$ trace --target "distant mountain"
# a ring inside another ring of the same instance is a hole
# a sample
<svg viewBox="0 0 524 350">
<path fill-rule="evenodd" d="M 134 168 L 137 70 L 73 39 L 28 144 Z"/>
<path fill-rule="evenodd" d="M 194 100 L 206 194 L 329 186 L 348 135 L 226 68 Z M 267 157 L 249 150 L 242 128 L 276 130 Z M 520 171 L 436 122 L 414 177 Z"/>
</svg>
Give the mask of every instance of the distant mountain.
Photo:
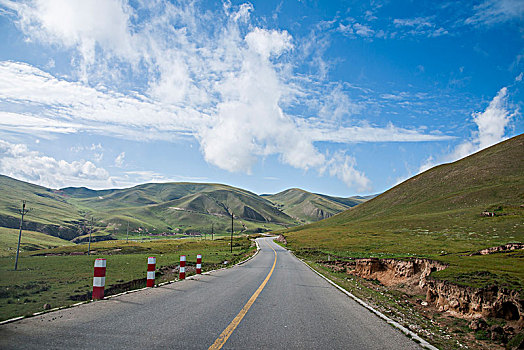
<svg viewBox="0 0 524 350">
<path fill-rule="evenodd" d="M 301 223 L 316 221 L 333 215 L 363 201 L 358 198 L 351 199 L 325 196 L 295 189 L 269 196 L 261 196 L 245 190 L 221 184 L 189 183 L 176 183 L 144 184 L 124 189 L 93 190 L 83 187 L 69 187 L 58 190 L 49 189 L 0 175 L 0 226 L 12 228 L 18 227 L 19 221 L 18 209 L 23 198 L 33 210 L 25 219 L 25 228 L 68 239 L 84 240 L 87 229 L 87 218 L 95 217 L 95 239 L 104 239 L 109 233 L 124 233 L 129 225 L 131 231 L 142 229 L 149 232 L 210 233 L 213 227 L 214 232 L 227 232 L 230 228 L 230 212 L 234 217 L 235 231 L 260 232 L 295 226 Z"/>
<path fill-rule="evenodd" d="M 230 229 L 230 212 L 240 223 L 238 230 L 258 231 L 297 225 L 296 221 L 273 206 L 271 202 L 251 192 L 225 185 L 217 184 L 187 183 L 164 183 L 160 184 L 145 184 L 126 189 L 120 189 L 88 192 L 74 188 L 67 188 L 60 191 L 69 197 L 69 201 L 80 207 L 103 213 L 104 221 L 121 225 L 128 221 L 140 226 L 149 226 L 149 229 L 164 230 L 172 230 L 176 228 L 184 232 L 210 232 L 212 224 L 218 232 Z"/>
<path fill-rule="evenodd" d="M 303 223 L 314 222 L 328 218 L 349 208 L 357 205 L 367 200 L 362 197 L 352 197 L 348 198 L 336 197 L 312 193 L 297 188 L 293 188 L 271 195 L 263 195 L 263 197 L 274 203 L 281 211 Z"/>
</svg>

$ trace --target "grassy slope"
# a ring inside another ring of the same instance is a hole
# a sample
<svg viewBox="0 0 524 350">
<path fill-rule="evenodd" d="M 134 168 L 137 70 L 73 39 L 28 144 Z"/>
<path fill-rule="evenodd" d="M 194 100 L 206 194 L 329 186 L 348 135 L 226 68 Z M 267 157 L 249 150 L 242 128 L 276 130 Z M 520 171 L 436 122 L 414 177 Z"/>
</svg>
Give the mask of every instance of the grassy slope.
<svg viewBox="0 0 524 350">
<path fill-rule="evenodd" d="M 517 241 L 524 242 L 524 183 L 524 135 L 520 135 L 456 162 L 436 167 L 412 178 L 369 201 L 326 220 L 312 224 L 287 230 L 285 234 L 291 247 L 295 249 L 312 248 L 328 253 L 345 256 L 388 256 L 397 257 L 416 256 L 431 257 L 450 264 L 450 268 L 434 274 L 435 276 L 464 284 L 479 286 L 496 283 L 524 290 L 524 270 L 523 257 L 520 253 L 470 257 L 462 255 L 484 248 Z M 480 213 L 486 209 L 493 210 L 502 215 L 495 217 L 481 217 Z M 475 278 L 479 271 L 485 271 L 486 278 Z"/>
<path fill-rule="evenodd" d="M 263 196 L 280 207 L 282 211 L 292 217 L 303 222 L 313 222 L 330 217 L 364 201 L 364 199 L 331 197 L 324 195 L 311 193 L 297 188 L 292 188 L 273 195 L 265 195 Z"/>
<path fill-rule="evenodd" d="M 24 230 L 22 234 L 20 252 L 57 247 L 75 245 L 69 241 L 65 240 L 38 232 Z M 0 227 L 0 256 L 6 256 L 15 255 L 18 242 L 19 230 Z"/>
<path fill-rule="evenodd" d="M 82 218 L 76 207 L 67 202 L 64 198 L 56 193 L 56 191 L 0 175 L 0 226 L 13 228 L 17 228 L 19 225 L 20 216 L 18 211 L 21 207 L 21 201 L 26 199 L 28 208 L 32 209 L 30 213 L 25 217 L 25 228 L 39 231 L 44 229 L 56 236 L 64 238 L 70 238 L 74 237 L 76 223 Z"/>
</svg>

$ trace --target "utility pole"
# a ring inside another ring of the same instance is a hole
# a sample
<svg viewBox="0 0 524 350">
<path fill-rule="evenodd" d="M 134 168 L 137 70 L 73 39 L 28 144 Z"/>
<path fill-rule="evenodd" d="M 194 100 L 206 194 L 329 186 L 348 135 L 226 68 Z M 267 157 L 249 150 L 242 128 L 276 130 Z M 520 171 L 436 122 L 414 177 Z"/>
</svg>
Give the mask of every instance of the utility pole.
<svg viewBox="0 0 524 350">
<path fill-rule="evenodd" d="M 127 224 L 126 239 L 126 243 L 128 243 L 128 239 L 129 229 L 129 220 Z"/>
<path fill-rule="evenodd" d="M 232 254 L 233 240 L 233 213 L 231 209 L 231 230 L 230 247 L 230 251 Z"/>
<path fill-rule="evenodd" d="M 212 229 L 211 234 L 212 236 L 212 240 L 214 240 L 214 225 L 212 222 Z"/>
<path fill-rule="evenodd" d="M 26 202 L 24 199 L 22 202 L 22 209 L 19 209 L 19 213 L 21 214 L 20 227 L 18 242 L 17 248 L 17 252 L 15 261 L 15 265 L 14 269 L 16 272 L 18 262 L 20 246 L 22 230 L 23 226 L 23 221 L 24 215 L 28 213 L 30 210 L 31 209 L 26 209 Z"/>
<path fill-rule="evenodd" d="M 91 237 L 93 229 L 93 224 L 94 218 L 92 217 L 90 229 L 89 236 L 88 253 L 89 256 L 90 254 L 90 249 L 91 241 Z"/>
</svg>

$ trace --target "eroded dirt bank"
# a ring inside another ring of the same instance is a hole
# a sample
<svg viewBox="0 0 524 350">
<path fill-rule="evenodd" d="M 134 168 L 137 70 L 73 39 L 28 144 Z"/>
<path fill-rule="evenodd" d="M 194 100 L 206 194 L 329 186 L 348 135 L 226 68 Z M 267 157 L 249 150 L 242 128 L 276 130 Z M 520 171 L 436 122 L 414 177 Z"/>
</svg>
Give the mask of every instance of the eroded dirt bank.
<svg viewBox="0 0 524 350">
<path fill-rule="evenodd" d="M 484 317 L 493 317 L 500 318 L 510 321 L 518 321 L 519 326 L 524 326 L 524 302 L 517 291 L 496 287 L 477 288 L 462 286 L 443 281 L 435 280 L 430 277 L 430 273 L 445 269 L 447 265 L 434 260 L 417 258 L 401 260 L 395 259 L 364 258 L 345 261 L 325 261 L 323 264 L 337 271 L 344 271 L 349 274 L 353 274 L 368 279 L 377 280 L 385 286 L 397 286 L 402 285 L 402 289 L 410 294 L 426 294 L 426 302 L 431 303 L 441 311 L 447 311 L 456 316 L 469 318 Z"/>
</svg>

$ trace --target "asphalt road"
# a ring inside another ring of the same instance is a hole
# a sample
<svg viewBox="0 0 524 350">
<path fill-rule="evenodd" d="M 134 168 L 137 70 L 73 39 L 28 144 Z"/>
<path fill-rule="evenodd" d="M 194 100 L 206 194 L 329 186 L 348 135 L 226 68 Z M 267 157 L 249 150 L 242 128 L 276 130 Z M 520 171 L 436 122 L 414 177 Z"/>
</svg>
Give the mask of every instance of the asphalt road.
<svg viewBox="0 0 524 350">
<path fill-rule="evenodd" d="M 243 265 L 188 280 L 54 312 L 0 326 L 0 349 L 125 349 L 138 348 L 206 349 L 213 345 L 226 328 L 232 331 L 223 345 L 224 349 L 421 349 L 417 344 L 333 287 L 284 249 L 274 243 L 268 238 L 258 239 L 261 250 L 256 257 Z M 243 319 L 232 322 L 249 300 L 255 298 Z M 265 280 L 265 287 L 260 288 Z"/>
</svg>

